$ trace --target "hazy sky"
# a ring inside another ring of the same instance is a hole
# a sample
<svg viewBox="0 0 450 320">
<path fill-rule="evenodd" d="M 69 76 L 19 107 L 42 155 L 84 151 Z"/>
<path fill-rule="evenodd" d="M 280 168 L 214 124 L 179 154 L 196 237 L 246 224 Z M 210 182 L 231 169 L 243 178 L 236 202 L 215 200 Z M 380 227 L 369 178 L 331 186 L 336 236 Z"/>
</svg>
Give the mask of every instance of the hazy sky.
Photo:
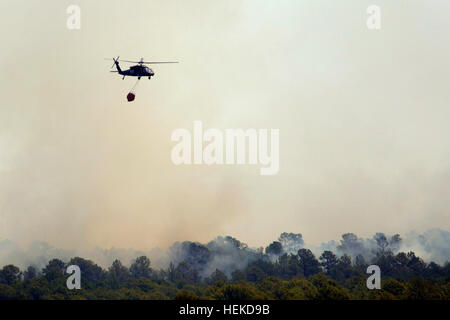
<svg viewBox="0 0 450 320">
<path fill-rule="evenodd" d="M 132 247 L 138 249 L 165 246 L 177 240 L 207 241 L 218 235 L 231 235 L 252 246 L 263 246 L 283 232 L 301 232 L 308 243 L 337 239 L 346 231 L 369 237 L 375 232 L 400 233 L 437 227 L 449 230 L 450 224 L 450 25 L 448 0 L 420 1 L 336 1 L 332 0 L 250 1 L 119 1 L 1 0 L 0 9 L 2 47 L 0 51 L 0 92 L 0 240 L 7 238 L 25 245 L 38 239 L 63 248 L 112 247 Z M 173 166 L 170 157 L 172 131 L 178 128 L 192 129 L 193 120 L 201 120 L 205 128 L 280 128 L 280 172 L 274 176 L 259 176 L 259 166 Z M 154 66 L 155 78 L 141 80 L 133 104 L 124 98 L 136 81 L 109 72 L 111 63 L 103 59 L 119 55 L 124 59 L 179 60 L 181 64 Z M 379 4 L 382 13 L 381 30 L 373 32 L 366 27 L 368 5 Z M 67 5 L 78 4 L 81 8 L 81 30 L 67 30 Z"/>
</svg>

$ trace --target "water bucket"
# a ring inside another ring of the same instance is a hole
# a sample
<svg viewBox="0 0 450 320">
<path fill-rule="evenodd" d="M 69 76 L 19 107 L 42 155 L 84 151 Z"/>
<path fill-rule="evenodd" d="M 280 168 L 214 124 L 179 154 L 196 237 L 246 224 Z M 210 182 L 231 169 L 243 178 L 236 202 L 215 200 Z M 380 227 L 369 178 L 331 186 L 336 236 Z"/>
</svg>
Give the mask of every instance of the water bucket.
<svg viewBox="0 0 450 320">
<path fill-rule="evenodd" d="M 127 95 L 127 98 L 128 102 L 132 102 L 135 98 L 135 94 L 131 92 L 130 91 Z"/>
</svg>

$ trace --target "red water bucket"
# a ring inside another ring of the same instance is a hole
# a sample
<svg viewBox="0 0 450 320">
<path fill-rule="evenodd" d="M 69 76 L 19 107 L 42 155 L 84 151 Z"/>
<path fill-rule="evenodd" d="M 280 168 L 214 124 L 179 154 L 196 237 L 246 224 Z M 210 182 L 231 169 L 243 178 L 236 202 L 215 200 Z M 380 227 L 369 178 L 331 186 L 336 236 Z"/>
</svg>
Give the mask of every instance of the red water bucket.
<svg viewBox="0 0 450 320">
<path fill-rule="evenodd" d="M 130 102 L 134 100 L 135 98 L 135 94 L 131 92 L 127 94 L 127 100 Z"/>
</svg>

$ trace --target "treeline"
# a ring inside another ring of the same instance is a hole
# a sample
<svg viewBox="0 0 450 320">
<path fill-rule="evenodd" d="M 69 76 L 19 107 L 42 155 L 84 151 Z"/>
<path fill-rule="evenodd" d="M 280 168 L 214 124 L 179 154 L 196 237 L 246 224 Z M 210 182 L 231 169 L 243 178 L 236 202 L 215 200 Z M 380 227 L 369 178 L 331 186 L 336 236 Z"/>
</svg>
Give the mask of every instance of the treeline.
<svg viewBox="0 0 450 320">
<path fill-rule="evenodd" d="M 283 253 L 276 248 L 269 246 L 259 258 L 251 262 L 244 268 L 235 270 L 229 274 L 217 269 L 208 276 L 202 277 L 199 272 L 207 261 L 203 261 L 171 263 L 168 268 L 156 270 L 151 267 L 150 261 L 146 256 L 137 257 L 128 268 L 116 259 L 106 271 L 92 261 L 77 257 L 65 262 L 53 258 L 41 271 L 32 266 L 23 271 L 13 265 L 4 266 L 0 271 L 0 299 L 181 299 L 185 300 L 202 299 L 224 299 L 229 300 L 262 299 L 329 299 L 333 300 L 352 299 L 450 299 L 450 266 L 448 262 L 442 266 L 432 262 L 426 263 L 412 252 L 395 254 L 388 250 L 377 253 L 374 259 L 369 263 L 361 256 L 357 256 L 353 259 L 345 254 L 339 257 L 330 251 L 325 251 L 317 258 L 310 250 L 303 248 L 294 253 Z M 382 290 L 368 290 L 366 286 L 367 276 L 366 271 L 368 264 L 376 264 L 381 268 Z M 67 290 L 66 282 L 69 275 L 65 273 L 68 265 L 78 265 L 81 271 L 81 290 Z M 281 255 L 273 259 L 273 249 Z"/>
</svg>

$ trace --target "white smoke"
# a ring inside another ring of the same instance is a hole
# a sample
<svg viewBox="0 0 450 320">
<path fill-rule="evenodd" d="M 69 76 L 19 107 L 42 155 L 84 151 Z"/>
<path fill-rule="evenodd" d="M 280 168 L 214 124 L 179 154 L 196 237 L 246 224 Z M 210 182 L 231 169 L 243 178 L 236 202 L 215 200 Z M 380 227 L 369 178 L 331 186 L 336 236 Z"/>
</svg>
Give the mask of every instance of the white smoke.
<svg viewBox="0 0 450 320">
<path fill-rule="evenodd" d="M 7 240 L 0 241 L 0 267 L 10 264 L 14 264 L 23 270 L 32 265 L 41 270 L 52 258 L 57 258 L 67 262 L 73 257 L 78 256 L 92 261 L 104 268 L 108 268 L 114 260 L 119 259 L 124 265 L 129 266 L 135 258 L 144 255 L 150 258 L 152 267 L 156 269 L 167 268 L 171 262 L 176 265 L 183 261 L 188 262 L 203 277 L 207 277 L 218 268 L 230 276 L 233 270 L 245 268 L 248 264 L 264 255 L 262 248 L 250 248 L 245 244 L 232 237 L 218 237 L 206 244 L 186 241 L 181 243 L 176 242 L 167 250 L 156 248 L 149 250 L 139 250 L 119 248 L 113 248 L 107 249 L 95 248 L 89 251 L 64 250 L 55 248 L 44 242 L 33 242 L 29 247 L 24 249 L 18 246 L 14 242 Z M 442 265 L 450 260 L 450 232 L 439 229 L 430 229 L 422 234 L 412 231 L 406 234 L 397 247 L 393 246 L 392 236 L 386 236 L 387 242 L 385 249 L 394 253 L 413 251 L 426 262 L 433 261 Z M 329 250 L 340 256 L 346 254 L 353 258 L 361 253 L 368 262 L 374 257 L 381 250 L 375 239 L 378 234 L 371 238 L 346 237 L 338 242 L 333 240 L 318 246 L 305 244 L 300 234 L 289 234 L 283 233 L 279 239 L 283 246 L 283 253 L 290 253 L 294 254 L 302 247 L 310 249 L 318 259 L 323 251 Z M 297 235 L 295 237 L 285 235 Z"/>
</svg>

